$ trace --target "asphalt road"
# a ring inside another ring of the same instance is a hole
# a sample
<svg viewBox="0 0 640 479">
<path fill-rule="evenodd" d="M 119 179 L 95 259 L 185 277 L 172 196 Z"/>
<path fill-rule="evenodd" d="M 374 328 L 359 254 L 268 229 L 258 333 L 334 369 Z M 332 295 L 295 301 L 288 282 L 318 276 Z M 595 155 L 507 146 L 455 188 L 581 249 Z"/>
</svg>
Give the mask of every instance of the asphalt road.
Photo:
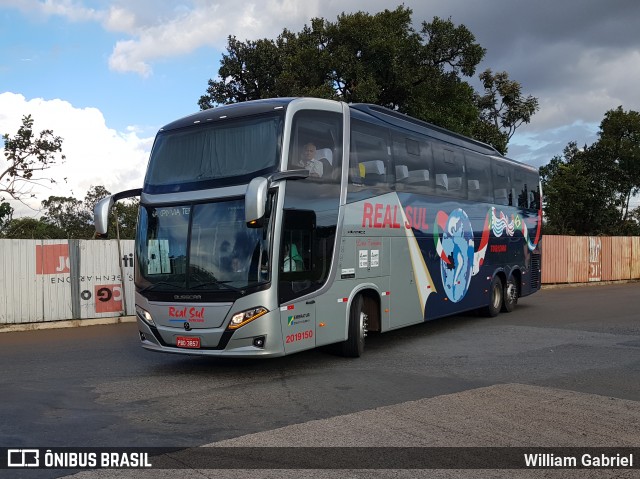
<svg viewBox="0 0 640 479">
<path fill-rule="evenodd" d="M 305 445 L 305 438 L 314 438 L 311 444 L 362 445 L 393 445 L 389 423 L 377 437 L 374 430 L 356 436 L 371 438 L 359 443 L 348 434 L 359 424 L 394 418 L 394 424 L 402 424 L 403 445 L 640 445 L 640 283 L 549 289 L 521 300 L 515 312 L 489 319 L 470 315 L 452 317 L 368 338 L 364 357 L 346 360 L 318 349 L 268 361 L 226 360 L 155 354 L 140 349 L 134 324 L 0 334 L 1 447 L 140 446 L 192 447 L 213 443 L 279 445 Z M 417 420 L 406 415 L 407 408 L 430 416 L 429 434 L 410 430 Z M 29 477 L 54 477 L 61 472 L 31 471 Z M 555 404 L 554 409 L 546 409 L 540 404 Z M 499 403 L 500 415 L 491 412 Z"/>
</svg>

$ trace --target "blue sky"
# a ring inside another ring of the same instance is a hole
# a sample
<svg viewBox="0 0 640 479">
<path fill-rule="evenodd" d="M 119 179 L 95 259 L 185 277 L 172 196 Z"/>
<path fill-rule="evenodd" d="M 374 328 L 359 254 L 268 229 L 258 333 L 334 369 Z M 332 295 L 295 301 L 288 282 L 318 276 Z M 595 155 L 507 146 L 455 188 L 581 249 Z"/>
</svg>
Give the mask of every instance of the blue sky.
<svg viewBox="0 0 640 479">
<path fill-rule="evenodd" d="M 169 60 L 162 59 L 153 64 L 153 75 L 143 76 L 135 72 L 115 71 L 109 67 L 109 58 L 119 35 L 107 31 L 95 22 L 74 22 L 58 15 L 33 15 L 15 9 L 5 8 L 0 10 L 0 54 L 3 59 L 0 68 L 1 90 L 23 94 L 26 98 L 65 99 L 77 108 L 94 107 L 103 113 L 110 127 L 121 131 L 134 124 L 153 135 L 158 127 L 178 117 L 198 110 L 197 100 L 207 87 L 207 80 L 216 73 L 221 53 L 214 48 L 200 48 Z"/>
<path fill-rule="evenodd" d="M 297 32 L 315 16 L 334 20 L 339 13 L 365 10 L 373 14 L 386 8 L 393 9 L 401 2 L 380 0 L 268 0 L 257 2 L 222 0 L 184 0 L 177 2 L 143 0 L 0 0 L 0 133 L 15 134 L 23 114 L 33 114 L 37 130 L 49 128 L 65 139 L 63 146 L 67 161 L 49 171 L 59 183 L 26 191 L 36 195 L 30 209 L 14 204 L 17 215 L 36 215 L 41 200 L 53 194 L 82 198 L 91 185 L 102 184 L 113 192 L 140 186 L 153 137 L 159 126 L 198 110 L 197 102 L 211 77 L 215 78 L 228 35 L 235 35 L 241 40 L 276 37 L 285 27 Z M 640 36 L 637 32 L 640 3 L 627 0 L 581 0 L 559 2 L 550 0 L 404 0 L 404 5 L 412 9 L 415 26 L 439 16 L 467 26 L 487 52 L 475 75 L 487 68 L 506 72 L 523 86 L 523 94 L 537 96 L 541 108 L 529 124 L 520 129 L 509 145 L 509 157 L 539 166 L 561 152 L 569 141 L 592 144 L 605 112 L 620 105 L 626 110 L 640 110 Z"/>
</svg>

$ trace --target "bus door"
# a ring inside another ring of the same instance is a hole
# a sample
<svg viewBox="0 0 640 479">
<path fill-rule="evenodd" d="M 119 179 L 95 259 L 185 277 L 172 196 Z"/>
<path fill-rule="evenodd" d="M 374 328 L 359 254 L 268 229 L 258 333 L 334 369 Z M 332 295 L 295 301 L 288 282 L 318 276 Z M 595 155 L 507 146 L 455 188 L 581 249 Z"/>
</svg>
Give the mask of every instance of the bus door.
<svg viewBox="0 0 640 479">
<path fill-rule="evenodd" d="M 284 215 L 280 256 L 280 266 L 279 277 L 281 321 L 285 353 L 289 353 L 315 347 L 316 343 L 316 305 L 315 300 L 296 299 L 304 296 L 312 287 L 316 278 L 314 256 L 314 245 L 316 225 L 316 216 L 313 211 L 305 210 L 285 210 Z"/>
</svg>

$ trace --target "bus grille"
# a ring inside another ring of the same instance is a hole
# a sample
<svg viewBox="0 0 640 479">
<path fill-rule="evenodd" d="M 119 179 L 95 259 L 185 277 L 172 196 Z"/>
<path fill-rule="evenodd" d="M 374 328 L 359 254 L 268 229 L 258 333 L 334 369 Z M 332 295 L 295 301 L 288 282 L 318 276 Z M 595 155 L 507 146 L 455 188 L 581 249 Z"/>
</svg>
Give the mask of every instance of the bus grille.
<svg viewBox="0 0 640 479">
<path fill-rule="evenodd" d="M 530 271 L 530 280 L 532 289 L 539 289 L 541 281 L 541 254 L 532 254 L 531 258 Z"/>
</svg>

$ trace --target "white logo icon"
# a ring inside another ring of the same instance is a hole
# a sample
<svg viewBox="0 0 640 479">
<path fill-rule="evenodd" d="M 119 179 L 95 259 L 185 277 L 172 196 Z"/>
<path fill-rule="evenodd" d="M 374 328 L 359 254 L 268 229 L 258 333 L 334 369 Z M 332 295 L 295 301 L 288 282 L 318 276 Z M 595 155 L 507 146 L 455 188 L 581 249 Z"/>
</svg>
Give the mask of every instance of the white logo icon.
<svg viewBox="0 0 640 479">
<path fill-rule="evenodd" d="M 8 449 L 8 453 L 7 462 L 8 467 L 39 467 L 39 449 Z"/>
</svg>

